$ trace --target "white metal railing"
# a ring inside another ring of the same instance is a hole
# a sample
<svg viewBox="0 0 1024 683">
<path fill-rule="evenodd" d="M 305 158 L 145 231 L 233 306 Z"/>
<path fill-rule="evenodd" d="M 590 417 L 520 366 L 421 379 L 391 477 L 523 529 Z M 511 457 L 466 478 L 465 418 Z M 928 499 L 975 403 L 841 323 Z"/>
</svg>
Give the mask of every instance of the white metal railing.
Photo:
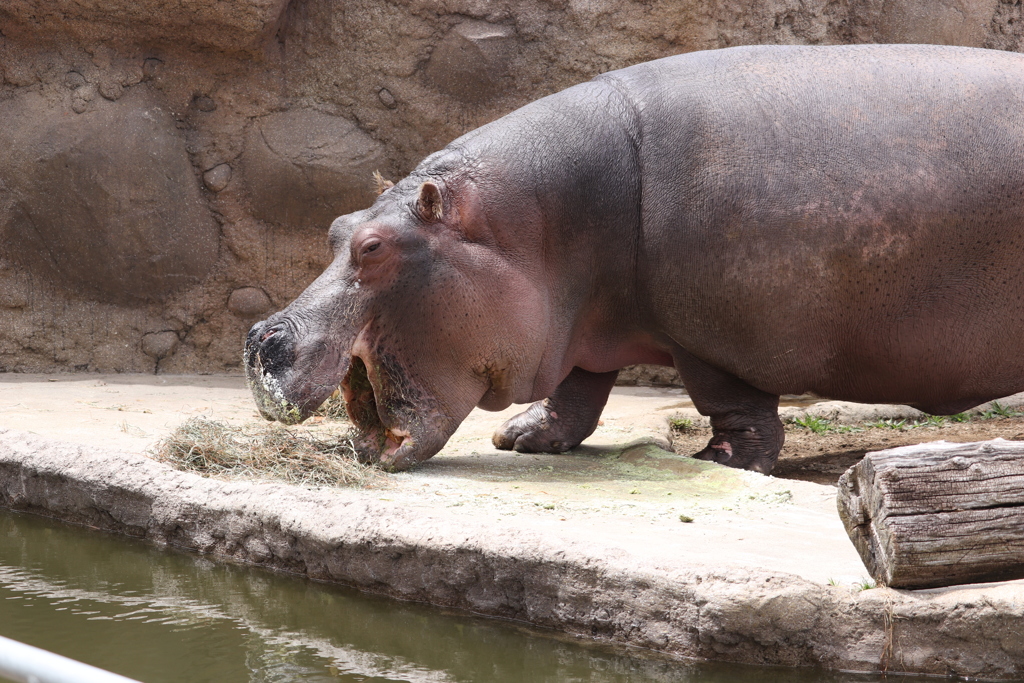
<svg viewBox="0 0 1024 683">
<path fill-rule="evenodd" d="M 20 683 L 138 683 L 140 682 L 59 655 L 0 636 L 0 679 L 5 678 Z"/>
</svg>

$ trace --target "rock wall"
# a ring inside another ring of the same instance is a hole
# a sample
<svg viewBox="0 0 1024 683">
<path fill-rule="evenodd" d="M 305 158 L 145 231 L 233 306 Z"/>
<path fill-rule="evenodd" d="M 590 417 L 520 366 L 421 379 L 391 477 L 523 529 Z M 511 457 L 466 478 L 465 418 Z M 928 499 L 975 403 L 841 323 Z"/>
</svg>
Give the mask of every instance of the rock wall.
<svg viewBox="0 0 1024 683">
<path fill-rule="evenodd" d="M 0 371 L 108 371 L 229 372 L 239 370 L 241 341 L 251 322 L 291 301 L 327 264 L 326 229 L 334 216 L 365 206 L 373 200 L 373 170 L 397 178 L 453 138 L 536 98 L 613 69 L 670 54 L 750 43 L 932 42 L 1020 50 L 1023 36 L 1020 0 L 222 0 L 179 0 L 5 0 L 0 9 Z"/>
</svg>

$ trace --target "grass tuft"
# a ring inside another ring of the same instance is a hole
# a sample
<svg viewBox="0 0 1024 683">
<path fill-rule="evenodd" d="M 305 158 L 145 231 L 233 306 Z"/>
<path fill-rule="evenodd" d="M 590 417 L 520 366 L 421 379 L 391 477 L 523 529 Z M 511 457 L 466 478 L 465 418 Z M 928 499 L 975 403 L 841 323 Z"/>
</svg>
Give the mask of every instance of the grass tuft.
<svg viewBox="0 0 1024 683">
<path fill-rule="evenodd" d="M 685 434 L 696 431 L 697 429 L 692 419 L 688 418 L 677 418 L 679 417 L 670 419 L 670 427 L 674 430 Z"/>
<path fill-rule="evenodd" d="M 850 425 L 834 424 L 829 419 L 807 414 L 801 417 L 791 418 L 786 422 L 800 428 L 807 429 L 816 434 L 823 434 L 832 432 L 837 433 L 853 433 L 863 431 L 864 428 Z"/>
<path fill-rule="evenodd" d="M 789 417 L 785 422 L 799 428 L 806 429 L 816 434 L 861 432 L 867 429 L 880 429 L 900 431 L 906 431 L 923 427 L 942 428 L 954 423 L 964 423 L 979 420 L 987 420 L 1024 417 L 1024 411 L 1008 407 L 994 401 L 988 410 L 974 414 L 964 412 L 947 416 L 927 415 L 914 419 L 906 418 L 902 419 L 888 418 L 852 425 L 834 424 L 830 419 L 807 414 L 800 417 Z"/>
<path fill-rule="evenodd" d="M 864 425 L 870 428 L 888 429 L 904 431 L 918 426 L 918 423 L 905 419 L 886 418 L 873 422 L 869 422 Z"/>
<path fill-rule="evenodd" d="M 273 478 L 304 486 L 351 486 L 370 487 L 384 482 L 385 476 L 379 469 L 359 462 L 351 438 L 347 435 L 334 435 L 325 439 L 277 427 L 239 428 L 200 417 L 192 417 L 155 446 L 155 459 L 171 464 L 178 469 L 207 475 L 246 478 Z"/>
<path fill-rule="evenodd" d="M 1002 405 L 997 401 L 992 401 L 991 408 L 981 413 L 980 418 L 985 419 L 1005 418 L 1020 417 L 1023 413 L 1012 409 Z"/>
<path fill-rule="evenodd" d="M 822 434 L 831 430 L 831 424 L 830 420 L 816 416 L 807 414 L 801 417 L 792 419 L 792 424 L 809 430 L 817 434 Z"/>
<path fill-rule="evenodd" d="M 941 427 L 945 425 L 948 420 L 948 418 L 944 416 L 932 415 L 928 415 L 917 422 L 917 426 L 930 427 Z"/>
</svg>

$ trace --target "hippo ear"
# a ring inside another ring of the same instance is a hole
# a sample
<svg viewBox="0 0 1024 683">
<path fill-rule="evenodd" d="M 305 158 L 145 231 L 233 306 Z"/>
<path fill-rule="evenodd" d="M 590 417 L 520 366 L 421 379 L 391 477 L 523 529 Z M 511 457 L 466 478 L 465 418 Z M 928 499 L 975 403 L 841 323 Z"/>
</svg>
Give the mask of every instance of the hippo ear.
<svg viewBox="0 0 1024 683">
<path fill-rule="evenodd" d="M 385 179 L 379 170 L 375 170 L 372 175 L 376 185 L 377 194 L 381 195 L 389 189 L 394 187 L 394 182 L 390 180 Z"/>
<path fill-rule="evenodd" d="M 443 202 L 440 190 L 436 184 L 428 181 L 423 183 L 420 188 L 420 193 L 416 205 L 417 211 L 422 220 L 429 222 L 434 222 L 440 220 L 443 215 Z"/>
</svg>

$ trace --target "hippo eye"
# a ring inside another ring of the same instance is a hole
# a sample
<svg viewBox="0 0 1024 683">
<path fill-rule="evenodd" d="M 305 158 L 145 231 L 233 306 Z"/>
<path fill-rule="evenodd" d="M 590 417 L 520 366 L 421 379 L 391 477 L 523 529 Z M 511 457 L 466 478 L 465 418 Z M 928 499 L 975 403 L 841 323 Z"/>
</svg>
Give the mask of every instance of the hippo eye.
<svg viewBox="0 0 1024 683">
<path fill-rule="evenodd" d="M 368 267 L 376 264 L 385 259 L 389 251 L 384 243 L 384 240 L 377 236 L 371 236 L 359 243 L 358 250 L 357 264 L 361 267 Z"/>
</svg>

